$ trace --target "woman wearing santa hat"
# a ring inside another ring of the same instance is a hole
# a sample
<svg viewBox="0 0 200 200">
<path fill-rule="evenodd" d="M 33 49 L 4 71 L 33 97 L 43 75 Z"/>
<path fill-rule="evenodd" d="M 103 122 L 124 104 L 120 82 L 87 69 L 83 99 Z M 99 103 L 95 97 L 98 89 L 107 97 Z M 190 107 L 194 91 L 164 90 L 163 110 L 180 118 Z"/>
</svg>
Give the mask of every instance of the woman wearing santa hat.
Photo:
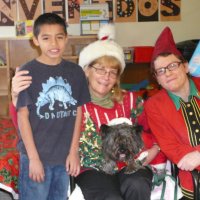
<svg viewBox="0 0 200 200">
<path fill-rule="evenodd" d="M 120 77 L 124 70 L 125 66 L 123 49 L 114 41 L 114 26 L 109 24 L 101 28 L 99 34 L 99 40 L 92 43 L 85 47 L 81 52 L 79 58 L 79 64 L 85 72 L 88 82 L 91 97 L 91 101 L 82 107 L 82 112 L 83 110 L 80 144 L 80 156 L 82 168 L 82 172 L 76 178 L 76 182 L 80 187 L 86 200 L 149 200 L 150 198 L 152 185 L 152 172 L 146 168 L 142 168 L 131 174 L 125 174 L 124 171 L 123 166 L 118 166 L 114 175 L 110 175 L 106 174 L 100 170 L 101 166 L 102 156 L 101 146 L 102 140 L 99 132 L 101 124 L 108 124 L 112 119 L 124 117 L 130 119 L 133 124 L 140 123 L 146 131 L 149 131 L 143 111 L 143 100 L 133 92 L 127 92 L 120 89 Z M 165 156 L 159 151 L 159 148 L 151 134 L 147 133 L 148 146 L 148 155 L 146 159 L 145 165 L 149 164 L 158 154 L 160 159 L 154 161 L 155 165 L 158 161 L 163 164 L 166 160 Z M 13 102 L 15 102 L 18 94 L 24 87 L 28 87 L 31 82 L 27 76 L 22 76 L 22 72 L 17 72 L 13 80 Z"/>
<path fill-rule="evenodd" d="M 200 78 L 190 78 L 188 74 L 189 70 L 187 61 L 183 57 L 176 47 L 170 28 L 166 27 L 162 32 L 156 42 L 152 58 L 151 69 L 158 83 L 161 85 L 162 89 L 148 100 L 145 105 L 145 110 L 150 128 L 155 136 L 161 149 L 171 161 L 177 165 L 179 169 L 179 175 L 182 191 L 185 199 L 193 199 L 193 187 L 192 178 L 190 172 L 195 169 L 200 170 Z"/>
</svg>

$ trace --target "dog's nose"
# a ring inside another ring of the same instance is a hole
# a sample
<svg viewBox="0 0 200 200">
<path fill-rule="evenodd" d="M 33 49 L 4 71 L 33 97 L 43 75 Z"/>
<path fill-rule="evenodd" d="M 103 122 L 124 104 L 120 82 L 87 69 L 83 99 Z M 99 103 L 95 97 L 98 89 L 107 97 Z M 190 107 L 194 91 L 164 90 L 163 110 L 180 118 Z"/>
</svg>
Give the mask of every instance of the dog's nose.
<svg viewBox="0 0 200 200">
<path fill-rule="evenodd" d="M 123 146 L 120 146 L 119 151 L 120 153 L 124 153 L 128 150 Z"/>
</svg>

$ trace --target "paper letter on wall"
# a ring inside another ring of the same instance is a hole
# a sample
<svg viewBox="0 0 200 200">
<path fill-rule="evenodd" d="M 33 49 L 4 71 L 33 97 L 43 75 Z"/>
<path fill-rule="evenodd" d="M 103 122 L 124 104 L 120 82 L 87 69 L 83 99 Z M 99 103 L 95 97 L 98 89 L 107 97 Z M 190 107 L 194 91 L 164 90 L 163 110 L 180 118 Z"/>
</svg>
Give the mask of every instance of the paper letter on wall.
<svg viewBox="0 0 200 200">
<path fill-rule="evenodd" d="M 16 21 L 16 1 L 10 0 L 0 0 L 0 26 L 13 26 L 14 24 L 15 19 Z"/>
<path fill-rule="evenodd" d="M 139 22 L 150 21 L 158 21 L 158 0 L 138 0 L 138 20 Z"/>
<path fill-rule="evenodd" d="M 66 19 L 66 7 L 65 0 L 43 0 L 44 9 L 44 13 L 50 12 L 51 13 L 55 13 L 59 15 L 61 17 L 65 19 Z"/>
<path fill-rule="evenodd" d="M 19 15 L 19 19 L 17 20 L 31 20 L 35 19 L 41 14 L 42 14 L 41 0 L 19 0 L 19 11 L 18 9 Z"/>
<path fill-rule="evenodd" d="M 180 12 L 181 4 L 181 0 L 161 0 L 160 11 L 161 9 L 160 16 L 160 20 L 163 21 L 177 21 L 181 19 Z"/>
<path fill-rule="evenodd" d="M 136 3 L 135 4 L 136 0 L 117 0 L 117 4 L 115 10 L 115 22 L 135 22 L 136 20 L 136 5 L 135 7 Z"/>
</svg>

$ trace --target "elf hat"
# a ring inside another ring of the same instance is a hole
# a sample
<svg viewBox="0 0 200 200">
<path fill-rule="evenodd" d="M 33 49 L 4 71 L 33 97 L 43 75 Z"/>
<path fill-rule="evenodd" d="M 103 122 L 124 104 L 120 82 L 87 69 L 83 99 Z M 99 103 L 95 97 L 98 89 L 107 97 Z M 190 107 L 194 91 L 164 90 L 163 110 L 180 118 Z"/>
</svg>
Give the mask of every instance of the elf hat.
<svg viewBox="0 0 200 200">
<path fill-rule="evenodd" d="M 176 48 L 176 44 L 175 44 L 173 36 L 171 31 L 169 27 L 166 27 L 161 33 L 156 42 L 155 45 L 152 57 L 152 64 L 156 58 L 157 57 L 161 54 L 164 53 L 170 53 L 176 55 L 181 55 L 180 51 Z"/>
<path fill-rule="evenodd" d="M 125 62 L 124 53 L 122 47 L 119 45 L 114 41 L 115 37 L 115 32 L 114 25 L 112 24 L 106 24 L 100 28 L 98 35 L 98 40 L 90 44 L 84 48 L 83 49 L 80 53 L 79 58 L 79 65 L 83 68 L 87 66 L 95 60 L 103 56 L 112 56 L 116 58 L 121 64 L 121 74 L 124 70 L 125 66 Z"/>
</svg>

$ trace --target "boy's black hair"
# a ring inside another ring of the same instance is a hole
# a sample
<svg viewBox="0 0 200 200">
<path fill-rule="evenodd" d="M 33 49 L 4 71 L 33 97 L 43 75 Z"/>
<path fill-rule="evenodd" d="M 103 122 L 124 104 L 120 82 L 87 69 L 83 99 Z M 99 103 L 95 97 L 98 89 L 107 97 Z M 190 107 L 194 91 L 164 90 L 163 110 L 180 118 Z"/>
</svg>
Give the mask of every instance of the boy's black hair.
<svg viewBox="0 0 200 200">
<path fill-rule="evenodd" d="M 49 24 L 49 25 L 53 24 L 57 24 L 62 26 L 65 33 L 67 34 L 67 25 L 64 19 L 62 18 L 58 15 L 54 13 L 45 13 L 41 15 L 35 20 L 33 28 L 33 33 L 36 38 L 37 38 L 40 32 L 40 28 L 42 25 Z"/>
</svg>

